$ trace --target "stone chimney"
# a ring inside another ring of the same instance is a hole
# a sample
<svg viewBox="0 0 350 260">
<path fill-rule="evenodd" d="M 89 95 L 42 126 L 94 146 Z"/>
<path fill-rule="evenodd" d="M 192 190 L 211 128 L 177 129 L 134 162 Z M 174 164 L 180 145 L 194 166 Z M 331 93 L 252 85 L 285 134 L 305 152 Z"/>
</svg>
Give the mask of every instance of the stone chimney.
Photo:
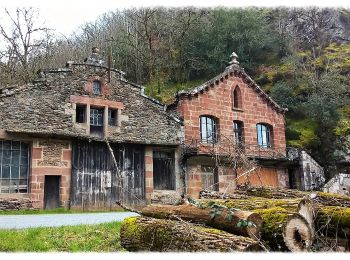
<svg viewBox="0 0 350 260">
<path fill-rule="evenodd" d="M 230 69 L 235 67 L 238 68 L 239 68 L 239 62 L 237 61 L 238 55 L 234 52 L 232 52 L 232 54 L 230 56 L 231 59 L 228 66 L 227 65 L 226 69 Z"/>
<path fill-rule="evenodd" d="M 84 60 L 85 63 L 97 65 L 102 65 L 106 62 L 101 58 L 100 54 L 100 50 L 96 47 L 93 47 L 92 50 L 92 52 L 90 56 Z"/>
</svg>

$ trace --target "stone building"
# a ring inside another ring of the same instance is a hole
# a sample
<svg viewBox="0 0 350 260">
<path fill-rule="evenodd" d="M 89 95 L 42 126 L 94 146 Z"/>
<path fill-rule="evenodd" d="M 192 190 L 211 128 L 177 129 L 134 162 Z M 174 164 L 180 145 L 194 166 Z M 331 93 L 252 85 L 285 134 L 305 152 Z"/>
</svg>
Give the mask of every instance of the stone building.
<svg viewBox="0 0 350 260">
<path fill-rule="evenodd" d="M 165 185 L 162 176 L 164 167 L 167 167 L 167 173 L 175 178 L 165 180 L 173 189 L 180 189 L 180 183 L 176 183 L 175 176 L 179 176 L 179 166 L 175 163 L 179 157 L 178 149 L 181 139 L 181 125 L 179 120 L 164 111 L 164 105 L 143 94 L 143 88 L 124 79 L 123 72 L 103 66 L 95 48 L 92 55 L 83 63 L 68 62 L 66 68 L 41 70 L 38 79 L 31 83 L 23 86 L 1 87 L 0 95 L 0 196 L 30 197 L 37 208 L 54 208 L 60 206 L 86 208 L 116 207 L 115 200 L 122 200 L 128 204 L 141 204 L 150 199 L 154 190 Z M 123 176 L 122 183 L 118 177 L 118 173 Z"/>
<path fill-rule="evenodd" d="M 151 201 L 177 203 L 183 194 L 196 198 L 201 188 L 230 192 L 239 184 L 290 187 L 296 182 L 293 171 L 299 167 L 300 156 L 292 156 L 286 147 L 284 109 L 274 102 L 239 66 L 234 54 L 230 64 L 222 74 L 192 90 L 179 92 L 172 104 L 166 106 L 144 94 L 143 87 L 125 80 L 124 72 L 104 66 L 95 48 L 92 55 L 82 63 L 67 62 L 65 68 L 40 70 L 38 79 L 29 85 L 0 87 L 0 199 L 6 197 L 30 198 L 37 208 L 74 207 L 86 209 L 115 207 L 118 200 L 130 205 L 141 205 Z M 226 160 L 232 149 L 242 152 L 243 157 L 255 162 L 253 169 L 232 170 L 235 160 Z"/>
</svg>

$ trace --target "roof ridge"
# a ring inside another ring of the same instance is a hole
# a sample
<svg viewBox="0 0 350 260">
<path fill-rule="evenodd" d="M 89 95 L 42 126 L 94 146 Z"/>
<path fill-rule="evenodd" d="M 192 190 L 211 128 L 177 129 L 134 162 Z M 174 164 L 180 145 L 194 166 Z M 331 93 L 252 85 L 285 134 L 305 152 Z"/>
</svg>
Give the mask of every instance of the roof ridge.
<svg viewBox="0 0 350 260">
<path fill-rule="evenodd" d="M 195 95 L 200 94 L 208 90 L 210 86 L 218 85 L 220 81 L 222 82 L 225 77 L 233 75 L 240 77 L 244 76 L 243 77 L 243 81 L 250 87 L 254 88 L 254 90 L 260 93 L 264 97 L 265 97 L 267 102 L 276 108 L 279 112 L 283 113 L 289 109 L 282 107 L 276 102 L 257 84 L 244 70 L 244 69 L 238 66 L 230 66 L 225 69 L 225 71 L 219 74 L 211 79 L 196 87 L 192 89 L 188 90 L 184 90 L 178 91 L 175 97 L 175 101 L 173 103 L 174 105 L 178 101 L 180 96 L 184 96 L 186 97 Z"/>
</svg>

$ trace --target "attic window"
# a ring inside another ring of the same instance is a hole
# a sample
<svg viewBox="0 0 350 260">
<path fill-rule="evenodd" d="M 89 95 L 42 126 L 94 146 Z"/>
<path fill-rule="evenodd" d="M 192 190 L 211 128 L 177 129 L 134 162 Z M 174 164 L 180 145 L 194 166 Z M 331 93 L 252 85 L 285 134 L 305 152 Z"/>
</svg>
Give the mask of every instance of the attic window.
<svg viewBox="0 0 350 260">
<path fill-rule="evenodd" d="M 101 82 L 99 81 L 93 81 L 93 87 L 92 91 L 93 89 L 93 94 L 100 95 L 101 95 Z"/>
<path fill-rule="evenodd" d="M 108 124 L 111 126 L 116 126 L 117 124 L 117 110 L 115 109 L 108 109 Z"/>
<path fill-rule="evenodd" d="M 241 109 L 242 107 L 242 98 L 240 88 L 237 86 L 236 86 L 232 94 L 232 97 L 233 109 L 238 109 L 236 108 Z"/>
</svg>

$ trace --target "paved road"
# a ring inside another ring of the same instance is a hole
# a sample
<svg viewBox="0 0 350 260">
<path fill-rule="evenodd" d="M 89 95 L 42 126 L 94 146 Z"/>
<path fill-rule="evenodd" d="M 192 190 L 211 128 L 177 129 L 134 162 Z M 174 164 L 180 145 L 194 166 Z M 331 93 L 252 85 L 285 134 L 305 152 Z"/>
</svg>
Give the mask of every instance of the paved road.
<svg viewBox="0 0 350 260">
<path fill-rule="evenodd" d="M 37 227 L 50 227 L 67 226 L 85 224 L 97 224 L 116 221 L 121 221 L 126 218 L 132 216 L 137 216 L 137 213 L 127 212 L 110 212 L 106 213 L 91 213 L 69 214 L 60 214 L 26 215 L 0 215 L 0 229 L 19 229 Z"/>
</svg>

